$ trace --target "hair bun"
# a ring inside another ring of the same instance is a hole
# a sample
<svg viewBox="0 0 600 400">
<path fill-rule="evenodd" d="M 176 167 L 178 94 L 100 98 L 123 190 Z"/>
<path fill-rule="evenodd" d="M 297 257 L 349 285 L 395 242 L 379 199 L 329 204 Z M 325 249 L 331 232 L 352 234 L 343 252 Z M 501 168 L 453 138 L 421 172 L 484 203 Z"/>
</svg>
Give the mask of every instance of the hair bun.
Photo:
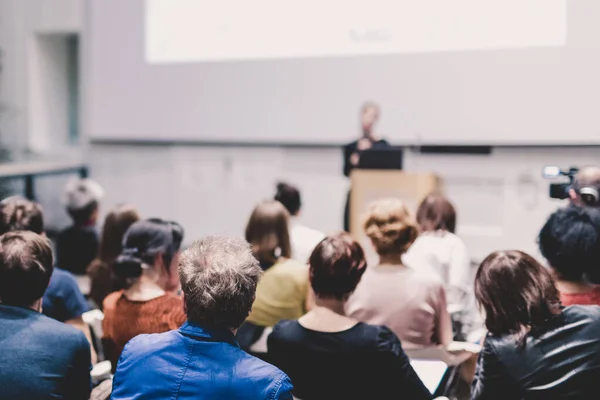
<svg viewBox="0 0 600 400">
<path fill-rule="evenodd" d="M 142 266 L 143 262 L 142 259 L 132 254 L 124 252 L 116 259 L 113 265 L 114 271 L 119 277 L 124 278 L 136 278 L 142 275 Z"/>
</svg>

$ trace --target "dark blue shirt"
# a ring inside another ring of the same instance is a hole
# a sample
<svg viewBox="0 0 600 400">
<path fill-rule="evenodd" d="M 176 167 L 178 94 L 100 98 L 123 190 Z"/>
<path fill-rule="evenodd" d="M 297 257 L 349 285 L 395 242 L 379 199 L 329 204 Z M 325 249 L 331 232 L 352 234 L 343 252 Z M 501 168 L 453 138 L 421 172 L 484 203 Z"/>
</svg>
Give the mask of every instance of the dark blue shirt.
<svg viewBox="0 0 600 400">
<path fill-rule="evenodd" d="M 89 310 L 88 305 L 73 275 L 59 268 L 55 268 L 51 277 L 49 285 L 44 295 L 42 303 L 42 312 L 49 317 L 57 320 L 63 322 L 79 317 L 85 312 Z"/>
<path fill-rule="evenodd" d="M 292 400 L 292 385 L 290 379 L 280 370 L 240 349 L 232 333 L 228 331 L 218 331 L 206 330 L 187 321 L 180 329 L 160 334 L 140 335 L 131 340 L 125 347 L 120 358 L 114 379 L 111 400 L 132 399 L 161 400 L 165 399 L 194 400 L 232 399 L 261 400 Z"/>
<path fill-rule="evenodd" d="M 90 392 L 90 345 L 82 332 L 68 325 L 58 322 L 30 309 L 0 305 L 0 399 L 5 400 L 21 399 L 34 400 L 51 399 L 88 400 Z"/>
</svg>

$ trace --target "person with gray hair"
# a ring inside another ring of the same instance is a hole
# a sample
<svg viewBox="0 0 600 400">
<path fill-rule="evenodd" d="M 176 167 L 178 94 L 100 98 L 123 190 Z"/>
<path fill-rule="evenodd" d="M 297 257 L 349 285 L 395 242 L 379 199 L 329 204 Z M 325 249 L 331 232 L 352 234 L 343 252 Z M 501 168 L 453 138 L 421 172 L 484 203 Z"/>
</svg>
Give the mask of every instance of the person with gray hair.
<svg viewBox="0 0 600 400">
<path fill-rule="evenodd" d="M 577 206 L 583 206 L 600 207 L 600 167 L 596 166 L 585 166 L 578 171 L 574 178 L 572 186 L 569 191 L 570 203 Z"/>
<path fill-rule="evenodd" d="M 244 239 L 222 236 L 210 236 L 195 243 L 181 254 L 179 261 L 179 274 L 187 317 L 187 321 L 180 329 L 160 334 L 140 335 L 131 340 L 123 350 L 114 379 L 112 399 L 146 398 L 151 399 L 177 398 L 182 400 L 199 398 L 208 399 L 264 399 L 291 400 L 293 387 L 288 376 L 279 369 L 243 351 L 238 345 L 234 335 L 237 329 L 249 314 L 254 298 L 257 285 L 262 273 L 259 263 L 253 256 L 249 245 Z"/>
</svg>

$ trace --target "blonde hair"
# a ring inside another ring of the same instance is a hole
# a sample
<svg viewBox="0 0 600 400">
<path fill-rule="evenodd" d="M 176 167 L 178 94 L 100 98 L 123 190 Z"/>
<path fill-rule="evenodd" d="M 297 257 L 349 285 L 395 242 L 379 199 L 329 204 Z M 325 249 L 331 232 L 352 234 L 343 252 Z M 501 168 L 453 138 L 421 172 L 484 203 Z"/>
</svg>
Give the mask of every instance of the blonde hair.
<svg viewBox="0 0 600 400">
<path fill-rule="evenodd" d="M 363 227 L 366 234 L 370 239 L 379 255 L 390 254 L 401 254 L 405 253 L 415 240 L 418 234 L 418 230 L 417 225 L 405 204 L 398 199 L 389 198 L 375 201 L 368 205 Z"/>
</svg>

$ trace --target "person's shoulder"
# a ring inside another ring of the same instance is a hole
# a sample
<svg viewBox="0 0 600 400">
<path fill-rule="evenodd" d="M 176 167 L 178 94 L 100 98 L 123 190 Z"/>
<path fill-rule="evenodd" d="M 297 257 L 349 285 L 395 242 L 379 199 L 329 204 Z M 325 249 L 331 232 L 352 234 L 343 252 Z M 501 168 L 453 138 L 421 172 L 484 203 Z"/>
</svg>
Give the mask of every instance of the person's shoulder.
<svg viewBox="0 0 600 400">
<path fill-rule="evenodd" d="M 33 317 L 34 321 L 31 325 L 32 329 L 39 332 L 48 340 L 57 340 L 61 343 L 61 347 L 68 346 L 68 345 L 75 346 L 85 343 L 85 346 L 88 347 L 87 340 L 82 332 L 74 327 L 49 317 L 40 313 L 35 313 L 37 314 Z"/>
<path fill-rule="evenodd" d="M 267 388 L 277 392 L 281 386 L 286 384 L 289 380 L 288 376 L 278 368 L 266 362 L 239 349 L 239 358 L 236 370 L 241 381 L 245 382 L 249 389 L 256 389 L 263 390 Z"/>
<path fill-rule="evenodd" d="M 142 360 L 151 355 L 168 347 L 174 347 L 183 342 L 182 341 L 181 334 L 176 330 L 172 330 L 167 332 L 150 334 L 141 334 L 136 336 L 127 343 L 124 348 L 122 353 L 121 358 L 125 359 L 129 359 L 129 361 Z"/>
<path fill-rule="evenodd" d="M 600 326 L 600 306 L 596 305 L 572 305 L 563 309 L 562 313 L 567 323 L 571 322 L 575 322 L 584 320 L 588 320 L 596 325 Z"/>
<path fill-rule="evenodd" d="M 373 338 L 374 347 L 377 352 L 382 353 L 391 353 L 398 356 L 402 351 L 401 343 L 399 339 L 393 331 L 387 327 L 382 325 L 361 324 L 364 325 L 365 332 L 368 332 L 368 336 Z"/>
<path fill-rule="evenodd" d="M 75 288 L 79 291 L 79 287 L 75 277 L 72 273 L 57 267 L 55 267 L 52 273 L 48 287 L 47 291 L 51 292 L 56 291 L 61 291 L 65 289 L 70 289 Z"/>
<path fill-rule="evenodd" d="M 55 267 L 50 280 L 50 284 L 54 283 L 55 285 L 64 286 L 74 287 L 79 288 L 77 281 L 74 275 L 70 272 L 60 268 Z"/>
<path fill-rule="evenodd" d="M 59 240 L 64 239 L 70 237 L 73 233 L 75 229 L 75 225 L 71 225 L 61 230 L 58 234 L 58 238 Z"/>
<path fill-rule="evenodd" d="M 293 259 L 287 259 L 280 262 L 273 266 L 277 268 L 274 270 L 283 273 L 292 273 L 296 274 L 300 273 L 303 274 L 307 272 L 308 268 L 307 264 L 297 260 Z"/>
<path fill-rule="evenodd" d="M 438 290 L 444 288 L 444 284 L 440 277 L 436 275 L 425 272 L 419 270 L 415 270 L 411 268 L 410 276 L 410 280 L 412 284 L 421 286 L 430 290 Z"/>
<path fill-rule="evenodd" d="M 114 310 L 118 301 L 124 292 L 121 290 L 119 291 L 113 292 L 106 296 L 103 302 L 103 309 L 105 313 L 109 310 Z"/>
<path fill-rule="evenodd" d="M 302 326 L 298 322 L 297 320 L 283 320 L 275 324 L 269 336 L 270 340 L 275 340 L 281 342 L 294 341 L 300 337 L 303 337 L 305 332 Z"/>
</svg>

